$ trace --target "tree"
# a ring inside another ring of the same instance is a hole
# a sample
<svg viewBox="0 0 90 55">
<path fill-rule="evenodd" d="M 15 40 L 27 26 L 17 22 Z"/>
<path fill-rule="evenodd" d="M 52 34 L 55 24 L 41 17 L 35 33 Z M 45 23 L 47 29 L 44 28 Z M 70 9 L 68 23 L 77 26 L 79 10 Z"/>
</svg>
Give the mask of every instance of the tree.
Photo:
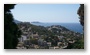
<svg viewBox="0 0 90 55">
<path fill-rule="evenodd" d="M 77 13 L 80 17 L 80 22 L 83 27 L 84 25 L 84 4 L 80 4 L 80 6 Z"/>
<path fill-rule="evenodd" d="M 4 4 L 4 49 L 15 49 L 18 43 L 18 37 L 20 37 L 21 33 L 21 32 L 16 24 L 16 23 L 13 22 L 14 20 L 13 16 L 10 10 L 14 8 L 15 4 Z"/>
</svg>

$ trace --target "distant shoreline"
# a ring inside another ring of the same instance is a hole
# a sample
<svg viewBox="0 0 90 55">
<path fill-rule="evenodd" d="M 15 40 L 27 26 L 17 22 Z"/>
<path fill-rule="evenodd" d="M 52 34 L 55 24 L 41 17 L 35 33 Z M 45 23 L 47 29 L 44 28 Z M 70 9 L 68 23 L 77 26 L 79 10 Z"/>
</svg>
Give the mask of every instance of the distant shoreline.
<svg viewBox="0 0 90 55">
<path fill-rule="evenodd" d="M 83 32 L 82 27 L 80 24 L 81 23 L 31 23 L 31 24 L 39 26 L 44 26 L 45 27 L 53 25 L 59 25 L 63 26 L 72 31 L 82 33 Z"/>
</svg>

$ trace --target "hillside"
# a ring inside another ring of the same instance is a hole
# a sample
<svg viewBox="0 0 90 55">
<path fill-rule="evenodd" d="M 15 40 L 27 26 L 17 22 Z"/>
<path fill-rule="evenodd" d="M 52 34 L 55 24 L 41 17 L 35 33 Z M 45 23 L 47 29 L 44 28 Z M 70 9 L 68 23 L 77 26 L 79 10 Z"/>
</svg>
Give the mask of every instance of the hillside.
<svg viewBox="0 0 90 55">
<path fill-rule="evenodd" d="M 67 48 L 68 44 L 72 44 L 76 42 L 76 41 L 81 39 L 82 37 L 81 38 L 82 34 L 73 32 L 74 31 L 71 31 L 64 27 L 59 25 L 54 25 L 46 27 L 33 25 L 28 22 L 20 22 L 22 23 L 18 23 L 18 26 L 22 32 L 22 36 L 19 40 L 21 43 L 22 41 L 25 46 L 23 46 L 30 49 L 31 48 L 35 48 L 37 47 L 33 47 L 36 46 L 39 46 L 37 48 L 41 49 L 43 48 L 46 49 L 54 48 L 56 45 L 59 49 L 62 48 Z M 26 41 L 29 43 L 24 42 Z M 28 44 L 28 48 L 27 46 Z M 33 45 L 35 45 L 33 46 L 32 45 Z"/>
</svg>

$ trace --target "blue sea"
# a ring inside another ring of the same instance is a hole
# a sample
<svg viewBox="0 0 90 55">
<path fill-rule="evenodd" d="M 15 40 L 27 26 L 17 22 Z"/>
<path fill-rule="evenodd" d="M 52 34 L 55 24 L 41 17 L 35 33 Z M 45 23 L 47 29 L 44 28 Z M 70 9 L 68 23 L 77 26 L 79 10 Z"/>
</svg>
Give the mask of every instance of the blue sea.
<svg viewBox="0 0 90 55">
<path fill-rule="evenodd" d="M 44 26 L 45 27 L 53 25 L 60 25 L 67 28 L 68 29 L 72 31 L 82 33 L 83 32 L 83 28 L 80 23 L 31 23 L 31 24 L 39 26 Z"/>
</svg>

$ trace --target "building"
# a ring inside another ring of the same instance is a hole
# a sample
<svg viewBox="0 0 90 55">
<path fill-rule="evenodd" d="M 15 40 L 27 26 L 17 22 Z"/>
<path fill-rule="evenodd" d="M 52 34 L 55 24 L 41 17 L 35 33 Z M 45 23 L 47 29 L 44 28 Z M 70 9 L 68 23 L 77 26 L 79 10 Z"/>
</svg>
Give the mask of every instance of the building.
<svg viewBox="0 0 90 55">
<path fill-rule="evenodd" d="M 61 46 L 62 44 L 62 42 L 57 42 L 57 46 Z"/>
<path fill-rule="evenodd" d="M 57 46 L 55 46 L 54 49 L 59 49 L 59 47 Z"/>
<path fill-rule="evenodd" d="M 40 36 L 36 33 L 37 34 L 32 34 L 32 38 L 38 39 L 39 37 Z"/>
<path fill-rule="evenodd" d="M 51 42 L 47 42 L 47 46 L 51 46 Z"/>
<path fill-rule="evenodd" d="M 18 38 L 19 42 L 24 42 L 27 38 L 27 36 L 23 35 L 22 34 L 20 38 Z"/>
</svg>

